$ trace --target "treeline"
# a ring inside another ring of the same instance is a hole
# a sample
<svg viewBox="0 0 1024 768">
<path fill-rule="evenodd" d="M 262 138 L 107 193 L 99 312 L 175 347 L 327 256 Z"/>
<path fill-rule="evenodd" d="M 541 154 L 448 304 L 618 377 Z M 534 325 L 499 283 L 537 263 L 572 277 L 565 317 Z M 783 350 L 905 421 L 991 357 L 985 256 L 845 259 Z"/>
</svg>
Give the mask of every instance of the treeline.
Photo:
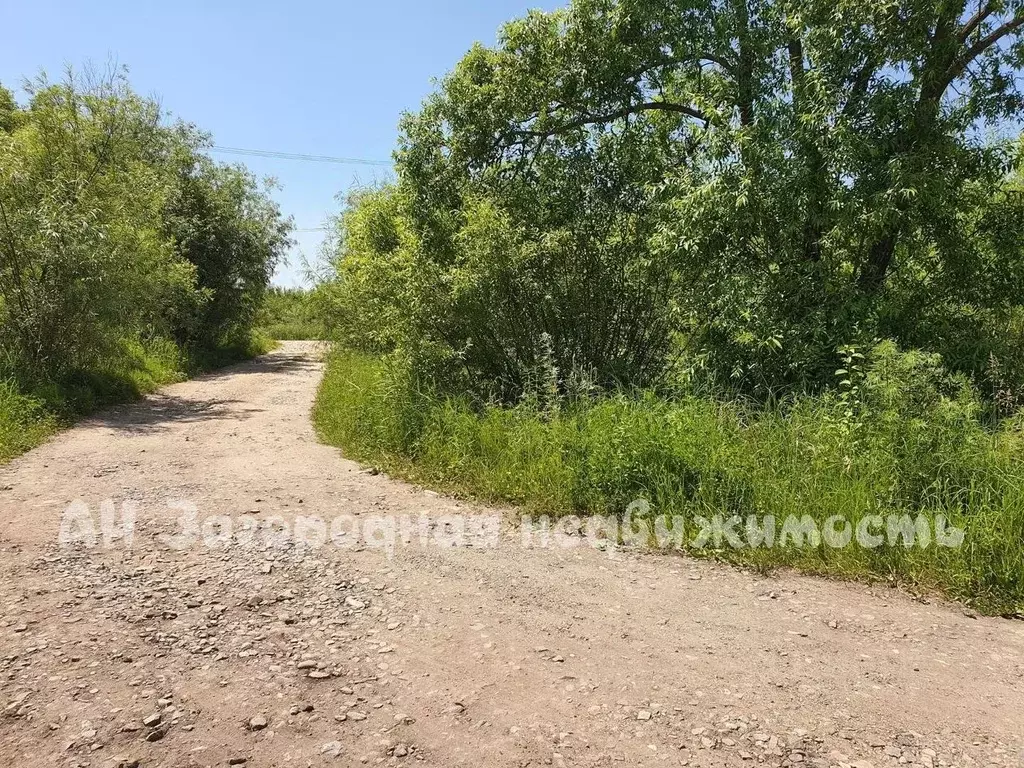
<svg viewBox="0 0 1024 768">
<path fill-rule="evenodd" d="M 1024 384 L 1021 230 L 1024 219 L 1019 143 L 997 139 L 1022 116 L 1019 50 L 1022 27 L 1015 4 L 920 3 L 913 0 L 839 7 L 824 1 L 734 0 L 680 3 L 676 0 L 578 0 L 555 14 L 535 12 L 503 28 L 497 48 L 474 46 L 418 112 L 404 117 L 396 156 L 398 182 L 357 196 L 341 220 L 336 302 L 338 327 L 354 344 L 386 351 L 401 347 L 437 376 L 461 376 L 457 384 L 512 403 L 553 367 L 562 393 L 583 381 L 605 388 L 657 386 L 680 373 L 706 388 L 763 399 L 833 386 L 842 348 L 866 351 L 884 339 L 939 353 L 950 370 L 963 373 L 986 390 Z"/>
<path fill-rule="evenodd" d="M 42 78 L 23 86 L 28 98 L 19 104 L 9 90 L 0 87 L 0 382 L 0 419 L 8 436 L 0 457 L 26 446 L 13 444 L 17 435 L 27 435 L 51 416 L 77 412 L 250 351 L 254 343 L 253 331 L 271 275 L 289 244 L 290 223 L 281 214 L 265 186 L 241 167 L 217 164 L 205 154 L 210 139 L 190 123 L 168 121 L 156 102 L 133 93 L 123 72 L 70 74 L 57 84 Z"/>
<path fill-rule="evenodd" d="M 259 330 L 271 339 L 280 340 L 317 340 L 324 338 L 324 333 L 315 301 L 315 296 L 312 291 L 300 288 L 289 288 L 271 287 L 265 297 L 258 325 Z"/>
<path fill-rule="evenodd" d="M 317 415 L 323 433 L 358 457 L 443 484 L 552 511 L 620 510 L 639 496 L 654 501 L 655 514 L 805 509 L 821 522 L 835 508 L 857 520 L 876 513 L 944 514 L 968 527 L 972 558 L 886 551 L 857 558 L 848 569 L 928 582 L 1005 607 L 1024 604 L 1024 342 L 1024 182 L 1018 128 L 1024 109 L 1020 88 L 1023 18 L 1017 3 L 864 2 L 845 6 L 822 0 L 573 0 L 565 10 L 532 13 L 503 27 L 496 47 L 474 46 L 418 111 L 402 118 L 394 183 L 357 193 L 338 220 L 333 276 L 317 293 L 329 329 L 351 353 L 331 366 Z M 830 552 L 773 552 L 764 559 L 845 573 Z"/>
</svg>

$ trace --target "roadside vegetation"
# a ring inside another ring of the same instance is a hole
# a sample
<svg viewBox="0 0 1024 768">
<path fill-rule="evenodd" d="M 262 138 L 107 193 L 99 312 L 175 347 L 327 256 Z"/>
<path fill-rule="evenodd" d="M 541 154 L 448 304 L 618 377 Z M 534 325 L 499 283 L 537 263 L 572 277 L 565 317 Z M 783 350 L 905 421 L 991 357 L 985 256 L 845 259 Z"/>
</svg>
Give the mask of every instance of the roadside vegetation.
<svg viewBox="0 0 1024 768">
<path fill-rule="evenodd" d="M 653 515 L 809 515 L 820 523 L 838 513 L 856 525 L 870 514 L 944 517 L 967 533 L 959 548 L 779 547 L 717 551 L 718 556 L 758 566 L 792 565 L 814 571 L 940 588 L 993 613 L 1024 610 L 1024 183 L 1020 140 L 1023 10 L 1015 3 L 740 2 L 681 4 L 673 0 L 575 0 L 564 11 L 532 13 L 505 26 L 495 47 L 474 46 L 416 113 L 402 118 L 395 182 L 358 192 L 338 218 L 332 275 L 316 290 L 315 307 L 338 350 L 329 365 L 314 417 L 323 436 L 357 459 L 430 483 L 555 514 L 624 513 L 632 501 L 646 499 Z"/>
<path fill-rule="evenodd" d="M 315 340 L 322 339 L 324 334 L 313 300 L 313 295 L 309 290 L 272 287 L 266 293 L 259 318 L 259 331 L 270 338 L 277 340 Z"/>
<path fill-rule="evenodd" d="M 105 404 L 132 397 L 199 371 L 269 349 L 270 342 L 253 331 L 272 272 L 289 244 L 290 222 L 283 218 L 265 186 L 241 167 L 217 164 L 204 153 L 210 139 L 190 124 L 169 122 L 156 104 L 133 93 L 122 71 L 103 74 L 69 74 L 58 84 L 42 78 L 24 84 L 24 103 L 0 86 L 0 462 L 32 447 L 65 422 Z"/>
</svg>

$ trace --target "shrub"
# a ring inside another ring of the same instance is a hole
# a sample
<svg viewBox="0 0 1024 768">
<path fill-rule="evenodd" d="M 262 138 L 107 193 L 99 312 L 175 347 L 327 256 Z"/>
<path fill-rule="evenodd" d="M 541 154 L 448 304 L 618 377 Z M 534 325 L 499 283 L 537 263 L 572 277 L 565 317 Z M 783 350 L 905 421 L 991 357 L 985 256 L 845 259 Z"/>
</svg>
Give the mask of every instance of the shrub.
<svg viewBox="0 0 1024 768">
<path fill-rule="evenodd" d="M 42 77 L 27 85 L 28 105 L 18 106 L 10 92 L 0 87 L 0 369 L 5 389 L 0 424 L 4 434 L 0 460 L 36 443 L 58 423 L 116 400 L 134 397 L 197 370 L 251 354 L 264 340 L 254 340 L 253 328 L 269 278 L 288 245 L 289 220 L 283 218 L 265 188 L 242 168 L 216 164 L 202 153 L 210 140 L 188 124 L 168 125 L 157 104 L 133 93 L 123 72 L 77 75 L 70 72 L 63 82 L 51 83 Z"/>
</svg>

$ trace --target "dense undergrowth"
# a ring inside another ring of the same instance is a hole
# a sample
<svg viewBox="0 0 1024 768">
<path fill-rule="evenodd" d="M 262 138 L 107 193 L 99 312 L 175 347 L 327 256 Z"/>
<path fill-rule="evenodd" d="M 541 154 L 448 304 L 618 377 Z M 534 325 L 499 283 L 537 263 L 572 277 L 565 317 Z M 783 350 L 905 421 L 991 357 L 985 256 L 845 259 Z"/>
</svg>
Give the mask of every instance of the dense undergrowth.
<svg viewBox="0 0 1024 768">
<path fill-rule="evenodd" d="M 325 329 L 343 352 L 330 365 L 316 413 L 321 433 L 352 456 L 423 481 L 561 516 L 649 509 L 703 529 L 699 518 L 775 518 L 779 542 L 771 546 L 699 548 L 734 561 L 933 586 L 992 611 L 1017 612 L 1024 603 L 1024 146 L 1015 133 L 1024 110 L 1020 14 L 1008 6 L 869 2 L 842 7 L 820 0 L 680 3 L 675 0 L 573 0 L 553 12 L 534 11 L 503 26 L 494 46 L 475 45 L 400 124 L 393 181 L 355 192 L 331 229 L 324 280 L 313 295 Z M 934 533 L 943 519 L 965 535 L 961 546 L 905 547 L 896 536 L 877 546 L 859 527 L 918 519 Z M 794 546 L 785 521 L 806 521 L 819 532 L 836 515 L 859 531 L 854 546 Z"/>
<path fill-rule="evenodd" d="M 57 422 L 52 412 L 48 411 L 41 400 L 21 393 L 10 381 L 0 382 L 0 464 L 40 443 L 56 430 Z"/>
<path fill-rule="evenodd" d="M 324 330 L 315 310 L 312 293 L 303 289 L 271 288 L 265 296 L 258 323 L 259 330 L 270 338 L 278 340 L 317 340 L 324 338 Z"/>
<path fill-rule="evenodd" d="M 517 407 L 483 406 L 466 398 L 438 397 L 415 386 L 405 367 L 357 353 L 337 352 L 330 361 L 314 414 L 321 436 L 354 458 L 413 480 L 488 500 L 518 503 L 531 513 L 558 516 L 593 513 L 622 515 L 636 499 L 648 501 L 651 517 L 680 516 L 688 523 L 684 549 L 758 567 L 791 566 L 810 572 L 853 578 L 879 578 L 927 590 L 938 589 L 992 613 L 1014 613 L 1024 609 L 1024 436 L 1019 418 L 992 429 L 983 422 L 981 405 L 967 386 L 942 393 L 926 360 L 885 345 L 877 351 L 854 414 L 845 399 L 829 395 L 798 399 L 782 407 L 765 408 L 690 396 L 618 395 L 545 409 L 529 398 Z M 816 545 L 732 548 L 729 544 L 694 546 L 699 520 L 716 516 L 774 516 L 777 542 L 786 518 L 810 516 L 822 531 L 828 519 L 840 515 L 855 528 L 869 515 L 906 515 L 933 524 L 940 514 L 964 534 L 961 546 L 905 547 L 902 542 L 886 542 L 877 547 Z"/>
</svg>

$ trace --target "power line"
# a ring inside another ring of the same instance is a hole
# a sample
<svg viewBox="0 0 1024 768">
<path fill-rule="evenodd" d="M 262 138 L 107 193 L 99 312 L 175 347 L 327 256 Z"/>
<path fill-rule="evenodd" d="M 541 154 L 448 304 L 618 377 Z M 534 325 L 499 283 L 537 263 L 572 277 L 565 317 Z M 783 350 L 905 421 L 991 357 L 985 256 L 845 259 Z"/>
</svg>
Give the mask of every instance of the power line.
<svg viewBox="0 0 1024 768">
<path fill-rule="evenodd" d="M 301 161 L 386 167 L 392 167 L 391 161 L 338 157 L 296 153 L 290 153 L 266 150 L 248 149 L 232 147 L 214 146 L 211 151 L 227 154 L 246 156 L 295 160 Z"/>
</svg>

